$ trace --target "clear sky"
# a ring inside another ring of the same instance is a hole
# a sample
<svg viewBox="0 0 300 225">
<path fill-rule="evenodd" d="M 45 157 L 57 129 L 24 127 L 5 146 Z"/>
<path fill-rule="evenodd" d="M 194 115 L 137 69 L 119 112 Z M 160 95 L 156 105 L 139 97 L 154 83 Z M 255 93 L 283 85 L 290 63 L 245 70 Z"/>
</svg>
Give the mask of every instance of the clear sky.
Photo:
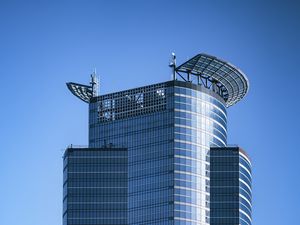
<svg viewBox="0 0 300 225">
<path fill-rule="evenodd" d="M 26 1 L 0 0 L 0 78 L 2 94 L 0 116 L 0 174 L 1 184 L 0 225 L 61 225 L 62 203 L 62 153 L 68 144 L 87 144 L 88 126 L 88 106 L 70 94 L 65 85 L 67 81 L 87 83 L 94 66 L 101 78 L 101 94 L 117 91 L 169 80 L 172 76 L 168 64 L 171 52 L 175 50 L 179 63 L 201 52 L 217 56 L 237 66 L 248 76 L 250 83 L 250 92 L 242 101 L 228 109 L 228 121 L 229 143 L 238 144 L 250 153 L 253 163 L 253 180 L 254 209 L 253 216 L 255 225 L 299 224 L 300 202 L 300 157 L 298 139 L 300 139 L 300 89 L 299 58 L 300 46 L 300 2 L 287 0 L 277 1 L 190 1 L 111 1 Z"/>
</svg>

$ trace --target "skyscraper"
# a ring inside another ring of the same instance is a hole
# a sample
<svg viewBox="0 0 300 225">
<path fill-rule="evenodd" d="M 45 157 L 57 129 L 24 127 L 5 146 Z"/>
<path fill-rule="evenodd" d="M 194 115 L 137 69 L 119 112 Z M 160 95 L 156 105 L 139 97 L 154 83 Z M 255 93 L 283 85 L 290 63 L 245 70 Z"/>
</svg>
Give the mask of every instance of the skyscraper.
<svg viewBox="0 0 300 225">
<path fill-rule="evenodd" d="M 248 90 L 248 81 L 245 75 L 234 66 L 215 57 L 204 54 L 199 54 L 177 67 L 174 55 L 172 64 L 174 80 L 100 96 L 96 95 L 97 82 L 93 74 L 90 86 L 73 83 L 67 83 L 68 87 L 73 94 L 89 104 L 89 148 L 101 148 L 108 145 L 117 148 L 126 148 L 128 152 L 128 175 L 127 222 L 132 225 L 151 224 L 210 224 L 210 161 L 209 152 L 211 146 L 222 147 L 227 146 L 227 115 L 226 108 L 234 104 L 244 97 Z M 65 224 L 79 224 L 81 223 L 73 223 L 68 222 Z"/>
</svg>

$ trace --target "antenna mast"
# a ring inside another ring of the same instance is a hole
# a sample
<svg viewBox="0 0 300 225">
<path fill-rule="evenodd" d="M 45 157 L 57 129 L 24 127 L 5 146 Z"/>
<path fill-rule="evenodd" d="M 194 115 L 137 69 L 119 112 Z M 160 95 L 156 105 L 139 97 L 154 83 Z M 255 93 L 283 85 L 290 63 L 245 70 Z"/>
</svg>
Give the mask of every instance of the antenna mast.
<svg viewBox="0 0 300 225">
<path fill-rule="evenodd" d="M 172 56 L 171 61 L 169 65 L 169 67 L 170 67 L 174 70 L 172 71 L 173 73 L 173 80 L 176 80 L 176 71 L 175 73 L 176 65 L 176 56 L 174 52 L 172 52 Z"/>
<path fill-rule="evenodd" d="M 99 81 L 97 77 L 96 70 L 96 68 L 95 68 L 93 73 L 91 75 L 91 82 L 90 82 L 92 89 L 92 96 L 94 97 L 98 96 L 99 85 Z"/>
</svg>

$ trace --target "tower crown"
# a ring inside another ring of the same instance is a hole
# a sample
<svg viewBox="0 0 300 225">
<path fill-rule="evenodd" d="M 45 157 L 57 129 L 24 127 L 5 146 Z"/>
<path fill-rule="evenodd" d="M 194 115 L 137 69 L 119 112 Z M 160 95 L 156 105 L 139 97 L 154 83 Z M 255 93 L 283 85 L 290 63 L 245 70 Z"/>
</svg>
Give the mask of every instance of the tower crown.
<svg viewBox="0 0 300 225">
<path fill-rule="evenodd" d="M 177 67 L 176 64 L 176 58 L 175 53 L 172 53 L 172 60 L 169 66 L 173 68 L 173 79 L 175 80 L 180 79 L 186 82 L 191 82 L 211 90 L 219 95 L 225 102 L 226 107 L 232 106 L 242 99 L 247 93 L 249 89 L 249 82 L 245 74 L 241 70 L 229 63 L 210 55 L 202 53 L 195 56 Z M 77 97 L 83 101 L 89 103 L 93 97 L 97 97 L 98 95 L 99 82 L 96 75 L 96 71 L 95 70 L 91 76 L 90 86 L 71 82 L 67 83 L 68 89 Z"/>
</svg>

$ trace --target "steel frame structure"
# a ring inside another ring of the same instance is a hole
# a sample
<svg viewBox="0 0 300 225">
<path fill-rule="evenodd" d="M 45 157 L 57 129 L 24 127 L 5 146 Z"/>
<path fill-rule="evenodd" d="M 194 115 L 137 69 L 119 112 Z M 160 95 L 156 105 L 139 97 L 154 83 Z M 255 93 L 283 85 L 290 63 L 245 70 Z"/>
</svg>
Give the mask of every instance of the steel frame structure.
<svg viewBox="0 0 300 225">
<path fill-rule="evenodd" d="M 66 84 L 68 88 L 71 92 L 71 93 L 83 101 L 87 103 L 89 103 L 91 98 L 93 97 L 93 86 L 90 86 L 76 83 L 70 82 L 69 82 Z"/>
<path fill-rule="evenodd" d="M 229 63 L 210 55 L 202 53 L 195 56 L 177 67 L 176 66 L 172 66 L 174 70 L 174 79 L 177 79 L 178 76 L 183 80 L 187 82 L 195 82 L 196 77 L 196 84 L 201 85 L 207 88 L 212 90 L 216 93 L 220 95 L 225 101 L 227 107 L 232 106 L 244 97 L 247 93 L 249 89 L 249 83 L 247 78 L 244 73 L 234 66 Z"/>
<path fill-rule="evenodd" d="M 90 86 L 87 85 L 70 82 L 66 83 L 67 86 L 71 93 L 83 101 L 87 103 L 90 103 L 91 98 L 94 97 L 98 96 L 99 81 L 98 80 L 96 75 L 96 71 L 94 71 L 92 75 L 91 73 L 91 77 Z"/>
</svg>

